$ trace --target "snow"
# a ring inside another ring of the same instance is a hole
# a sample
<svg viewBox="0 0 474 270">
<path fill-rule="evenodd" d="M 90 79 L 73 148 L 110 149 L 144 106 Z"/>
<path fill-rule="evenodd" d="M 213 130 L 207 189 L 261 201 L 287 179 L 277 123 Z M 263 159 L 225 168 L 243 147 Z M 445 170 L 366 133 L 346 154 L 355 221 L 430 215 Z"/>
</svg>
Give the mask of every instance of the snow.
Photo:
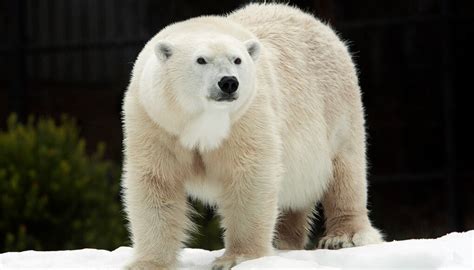
<svg viewBox="0 0 474 270">
<path fill-rule="evenodd" d="M 437 239 L 414 240 L 396 241 L 375 245 L 337 250 L 322 250 L 276 251 L 274 255 L 241 263 L 232 269 L 238 270 L 253 269 L 319 269 L 323 270 L 336 269 L 460 269 L 474 269 L 474 230 L 463 233 L 453 233 Z M 132 249 L 128 247 L 121 247 L 113 251 L 89 249 L 66 251 L 53 251 L 43 252 L 35 251 L 13 252 L 0 254 L 0 269 L 120 269 L 131 259 Z M 179 260 L 179 269 L 210 269 L 213 260 L 222 254 L 224 250 L 212 251 L 186 248 L 181 252 Z"/>
</svg>

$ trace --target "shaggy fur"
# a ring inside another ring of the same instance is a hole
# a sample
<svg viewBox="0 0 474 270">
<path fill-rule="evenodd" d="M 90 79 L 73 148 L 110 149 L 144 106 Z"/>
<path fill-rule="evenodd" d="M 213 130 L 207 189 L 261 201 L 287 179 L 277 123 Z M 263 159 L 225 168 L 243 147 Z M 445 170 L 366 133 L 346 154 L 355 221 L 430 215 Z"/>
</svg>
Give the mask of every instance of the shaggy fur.
<svg viewBox="0 0 474 270">
<path fill-rule="evenodd" d="M 168 269 L 176 267 L 177 255 L 192 225 L 188 219 L 189 209 L 186 198 L 191 196 L 216 206 L 222 218 L 226 251 L 214 264 L 214 269 L 228 269 L 242 261 L 271 254 L 273 239 L 278 249 L 304 248 L 308 232 L 308 219 L 316 202 L 322 202 L 325 211 L 327 231 L 319 246 L 326 248 L 336 248 L 382 242 L 381 234 L 371 226 L 366 208 L 367 196 L 364 118 L 356 71 L 346 47 L 329 27 L 308 14 L 289 6 L 274 4 L 251 4 L 224 17 L 218 16 L 199 17 L 168 26 L 148 42 L 135 63 L 131 81 L 124 99 L 123 111 L 125 160 L 123 181 L 124 203 L 129 220 L 135 256 L 130 269 Z M 208 97 L 217 94 L 216 82 L 225 74 L 239 79 L 238 98 L 231 102 L 211 102 Z M 197 57 L 206 57 L 207 65 L 196 64 Z M 237 57 L 243 60 L 238 66 L 234 61 Z M 277 224 L 279 210 L 282 215 Z"/>
</svg>

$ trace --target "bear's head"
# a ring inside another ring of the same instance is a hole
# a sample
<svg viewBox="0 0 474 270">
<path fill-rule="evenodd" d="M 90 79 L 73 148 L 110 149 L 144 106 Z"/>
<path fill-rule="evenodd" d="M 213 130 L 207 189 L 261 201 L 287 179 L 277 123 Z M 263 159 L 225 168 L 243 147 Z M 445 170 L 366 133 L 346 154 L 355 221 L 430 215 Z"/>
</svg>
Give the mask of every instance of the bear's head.
<svg viewBox="0 0 474 270">
<path fill-rule="evenodd" d="M 194 137 L 197 129 L 203 132 L 203 137 L 213 140 L 209 134 L 214 130 L 223 129 L 221 137 L 227 136 L 229 125 L 224 120 L 243 110 L 255 94 L 256 70 L 256 62 L 259 56 L 261 45 L 256 39 L 241 41 L 231 36 L 223 35 L 200 35 L 196 33 L 162 39 L 154 45 L 154 59 L 146 64 L 142 78 L 149 86 L 142 85 L 140 98 L 148 113 L 155 121 L 169 131 L 181 134 L 187 126 L 197 126 L 188 131 L 193 137 L 189 147 L 195 147 L 198 143 Z"/>
<path fill-rule="evenodd" d="M 162 71 L 160 78 L 169 87 L 184 110 L 194 113 L 201 110 L 205 110 L 209 107 L 229 108 L 231 110 L 237 110 L 238 106 L 252 94 L 255 80 L 255 62 L 259 56 L 260 44 L 255 40 L 250 40 L 243 42 L 228 36 L 222 36 L 217 38 L 185 38 L 172 41 L 159 41 L 155 46 L 155 53 Z"/>
</svg>

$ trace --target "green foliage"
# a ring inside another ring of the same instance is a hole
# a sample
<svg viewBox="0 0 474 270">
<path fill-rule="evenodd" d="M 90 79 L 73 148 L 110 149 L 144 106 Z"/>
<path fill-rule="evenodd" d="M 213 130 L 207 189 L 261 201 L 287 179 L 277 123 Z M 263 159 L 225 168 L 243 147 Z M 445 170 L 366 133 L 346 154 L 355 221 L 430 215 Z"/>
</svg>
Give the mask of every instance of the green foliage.
<svg viewBox="0 0 474 270">
<path fill-rule="evenodd" d="M 105 144 L 99 144 L 96 151 L 91 155 L 86 153 L 84 140 L 80 138 L 75 122 L 64 116 L 58 124 L 48 118 L 35 119 L 30 117 L 26 124 L 20 124 L 14 114 L 8 118 L 7 131 L 0 131 L 0 252 L 32 249 L 39 250 L 53 250 L 87 248 L 114 249 L 119 246 L 129 244 L 119 196 L 120 171 L 119 166 L 103 158 Z M 219 249 L 223 247 L 218 219 L 211 209 L 197 202 L 191 202 L 196 214 L 192 217 L 198 229 L 193 233 L 188 246 L 212 250 Z"/>
<path fill-rule="evenodd" d="M 212 209 L 196 201 L 191 201 L 196 214 L 194 216 L 193 222 L 197 225 L 197 230 L 193 233 L 191 238 L 188 244 L 188 247 L 195 248 L 199 248 L 209 250 L 215 250 L 223 248 L 222 238 L 221 240 L 222 231 L 219 225 L 219 220 L 212 210 Z"/>
<path fill-rule="evenodd" d="M 13 114 L 8 120 L 6 132 L 0 132 L 0 252 L 30 249 L 43 250 L 71 249 L 84 247 L 113 249 L 126 243 L 127 235 L 119 198 L 119 167 L 103 158 L 104 144 L 99 144 L 92 156 L 86 153 L 84 140 L 80 138 L 74 121 L 64 116 L 58 125 L 52 119 L 34 119 L 30 117 L 26 124 L 19 123 Z"/>
</svg>

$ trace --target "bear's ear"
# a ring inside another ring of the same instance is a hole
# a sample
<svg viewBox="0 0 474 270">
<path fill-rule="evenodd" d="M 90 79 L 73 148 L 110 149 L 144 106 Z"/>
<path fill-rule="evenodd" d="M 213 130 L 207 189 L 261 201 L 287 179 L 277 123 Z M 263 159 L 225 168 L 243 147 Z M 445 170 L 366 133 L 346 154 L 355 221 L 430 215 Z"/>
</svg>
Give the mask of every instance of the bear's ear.
<svg viewBox="0 0 474 270">
<path fill-rule="evenodd" d="M 255 40 L 251 39 L 253 40 L 248 40 L 244 42 L 246 48 L 249 54 L 255 62 L 258 58 L 260 53 L 261 45 L 259 41 Z"/>
<path fill-rule="evenodd" d="M 173 53 L 172 50 L 172 44 L 166 41 L 159 41 L 155 46 L 154 51 L 155 49 L 155 54 L 159 61 L 164 61 L 171 57 Z"/>
</svg>

